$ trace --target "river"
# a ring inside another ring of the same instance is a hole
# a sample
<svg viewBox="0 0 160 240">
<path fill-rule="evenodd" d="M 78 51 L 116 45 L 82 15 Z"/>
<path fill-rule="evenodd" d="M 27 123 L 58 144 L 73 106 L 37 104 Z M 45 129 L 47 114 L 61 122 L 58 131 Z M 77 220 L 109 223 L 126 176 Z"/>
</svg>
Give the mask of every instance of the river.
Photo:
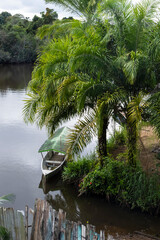
<svg viewBox="0 0 160 240">
<path fill-rule="evenodd" d="M 137 231 L 144 231 L 151 234 L 156 234 L 160 233 L 159 227 L 160 225 L 160 218 L 143 214 L 123 208 L 107 203 L 106 199 L 90 196 L 86 197 L 86 196 L 77 197 L 77 193 L 73 186 L 66 185 L 59 179 L 57 179 L 43 188 L 42 189 L 41 178 L 42 177 L 40 167 L 41 157 L 37 151 L 47 137 L 47 131 L 44 129 L 39 129 L 34 125 L 27 125 L 24 123 L 22 113 L 27 85 L 31 78 L 32 65 L 28 64 L 23 64 L 19 65 L 0 65 L 0 196 L 10 193 L 13 193 L 17 196 L 15 202 L 6 204 L 5 206 L 10 206 L 16 209 L 24 210 L 25 204 L 34 209 L 34 203 L 36 198 L 44 199 L 46 197 L 55 209 L 61 208 L 67 212 L 67 217 L 72 220 L 79 221 L 85 224 L 87 222 L 96 226 L 97 230 L 101 229 L 105 229 L 107 235 L 111 238 L 118 235 L 130 233 Z"/>
</svg>

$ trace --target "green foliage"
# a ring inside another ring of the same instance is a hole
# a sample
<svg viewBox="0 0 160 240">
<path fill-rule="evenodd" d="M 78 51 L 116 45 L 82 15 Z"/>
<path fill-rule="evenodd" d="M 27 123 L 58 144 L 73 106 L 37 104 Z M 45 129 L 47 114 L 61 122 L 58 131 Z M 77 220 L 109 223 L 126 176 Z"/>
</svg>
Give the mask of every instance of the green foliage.
<svg viewBox="0 0 160 240">
<path fill-rule="evenodd" d="M 100 1 L 98 0 L 45 0 L 46 3 L 53 3 L 66 8 L 66 9 L 79 15 L 79 16 L 83 16 L 82 15 L 87 18 L 91 17 L 90 18 L 92 19 L 95 12 L 97 6 Z"/>
<path fill-rule="evenodd" d="M 29 21 L 28 18 L 24 18 L 24 16 L 20 14 L 16 14 L 12 16 L 9 12 L 4 12 L 0 13 L 0 63 L 13 63 L 30 62 L 34 62 L 36 59 L 39 46 L 39 45 L 43 43 L 36 37 L 36 33 L 37 29 L 45 24 L 50 24 L 55 20 L 59 17 L 58 16 L 56 12 L 52 9 L 47 8 L 45 13 L 43 12 L 41 13 L 42 17 L 40 17 L 34 16 L 32 21 Z"/>
<path fill-rule="evenodd" d="M 127 131 L 125 127 L 121 127 L 121 129 L 119 131 L 117 130 L 113 133 L 111 137 L 109 138 L 107 146 L 109 150 L 110 151 L 111 151 L 116 148 L 117 148 L 117 146 L 121 145 L 125 145 L 127 140 Z"/>
<path fill-rule="evenodd" d="M 151 123 L 154 127 L 160 139 L 160 92 L 159 92 L 155 94 L 148 100 L 149 104 L 149 110 L 148 108 L 149 114 L 149 119 Z"/>
<path fill-rule="evenodd" d="M 86 175 L 80 185 L 80 192 L 91 192 L 97 194 L 101 194 L 107 196 L 108 199 L 113 199 L 117 201 L 121 204 L 128 206 L 132 209 L 139 208 L 143 211 L 159 211 L 158 209 L 160 198 L 160 179 L 158 175 L 148 176 L 139 166 L 134 169 L 122 162 L 117 161 L 109 159 L 107 159 L 105 165 L 102 169 L 98 167 L 93 170 Z"/>
<path fill-rule="evenodd" d="M 107 197 L 108 200 L 116 201 L 120 204 L 130 207 L 131 209 L 138 208 L 144 211 L 158 213 L 159 209 L 160 193 L 160 179 L 159 175 L 148 175 L 138 166 L 135 168 L 131 167 L 126 163 L 118 161 L 108 158 L 105 159 L 105 163 L 102 169 L 96 162 L 95 159 L 91 155 L 90 160 L 87 158 L 80 159 L 76 162 L 69 162 L 65 168 L 63 174 L 63 180 L 71 182 L 79 182 L 79 189 L 80 193 L 88 193 L 99 194 Z"/>
<path fill-rule="evenodd" d="M 15 195 L 13 194 L 7 194 L 9 195 L 5 195 L 1 197 L 0 198 L 0 204 L 4 204 L 2 203 L 7 202 L 9 201 L 12 202 L 15 200 Z"/>
<path fill-rule="evenodd" d="M 160 180 L 159 175 L 154 174 L 150 176 L 146 174 L 143 170 L 139 168 L 138 170 L 138 168 L 134 170 L 136 171 L 129 171 L 129 174 L 126 174 L 124 179 L 125 183 L 122 191 L 121 192 L 121 201 L 124 201 L 131 206 L 132 209 L 137 207 L 141 209 L 143 211 L 155 211 L 155 213 L 158 213 L 159 209 L 158 209 L 160 198 Z"/>
<path fill-rule="evenodd" d="M 137 143 L 139 124 L 142 119 L 143 108 L 145 104 L 146 99 L 150 97 L 159 80 L 159 43 L 159 23 L 154 21 L 159 17 L 157 7 L 158 1 L 147 0 L 133 5 L 132 1 L 122 0 L 113 1 L 85 0 L 46 0 L 46 2 L 53 2 L 67 8 L 80 14 L 84 17 L 84 21 L 73 20 L 67 21 L 57 21 L 53 25 L 48 27 L 44 26 L 38 31 L 38 36 L 45 40 L 45 45 L 42 49 L 39 55 L 32 79 L 32 84 L 29 85 L 28 91 L 28 95 L 31 99 L 30 104 L 25 106 L 25 113 L 27 113 L 27 107 L 32 116 L 25 114 L 26 121 L 35 121 L 39 127 L 46 126 L 50 135 L 54 130 L 63 120 L 67 120 L 76 115 L 77 117 L 86 116 L 86 122 L 79 122 L 80 127 L 76 126 L 74 133 L 70 142 L 73 147 L 73 139 L 77 143 L 75 152 L 80 150 L 90 142 L 92 136 L 90 134 L 85 138 L 87 131 L 89 132 L 91 128 L 91 124 L 86 124 L 90 118 L 89 114 L 91 110 L 95 113 L 96 133 L 98 141 L 99 159 L 107 155 L 106 149 L 106 131 L 108 127 L 109 118 L 114 115 L 114 117 L 119 123 L 121 119 L 126 124 L 127 134 L 128 160 L 131 166 L 136 166 L 137 162 Z M 39 101 L 38 104 L 31 104 L 34 99 L 38 96 Z M 84 135 L 78 134 L 84 132 Z"/>
<path fill-rule="evenodd" d="M 10 240 L 10 235 L 9 231 L 5 228 L 1 226 L 0 227 L 0 240 Z"/>
<path fill-rule="evenodd" d="M 98 166 L 93 171 L 89 172 L 87 176 L 84 178 L 82 184 L 81 182 L 81 187 L 80 191 L 88 190 L 93 192 L 93 193 L 106 195 L 108 197 L 117 197 L 117 196 L 119 193 L 121 186 L 122 184 L 123 186 L 123 173 L 126 167 L 123 162 L 115 161 L 110 159 L 106 159 L 105 162 L 105 164 L 102 169 Z"/>
<path fill-rule="evenodd" d="M 94 154 L 92 154 L 92 155 L 84 157 L 80 159 L 81 158 L 76 159 L 78 160 L 73 162 L 68 162 L 66 167 L 64 167 L 63 176 L 63 180 L 66 181 L 72 182 L 76 182 L 78 181 L 88 173 L 94 166 L 96 162 L 96 158 Z"/>
</svg>

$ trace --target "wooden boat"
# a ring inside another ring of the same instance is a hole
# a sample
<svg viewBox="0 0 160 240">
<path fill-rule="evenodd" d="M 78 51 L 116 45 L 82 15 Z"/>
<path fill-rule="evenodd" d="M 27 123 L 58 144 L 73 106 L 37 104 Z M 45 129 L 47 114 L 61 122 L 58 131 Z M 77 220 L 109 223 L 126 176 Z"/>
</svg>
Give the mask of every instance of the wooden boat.
<svg viewBox="0 0 160 240">
<path fill-rule="evenodd" d="M 45 142 L 40 148 L 38 152 L 40 152 L 42 156 L 41 168 L 42 172 L 42 173 L 46 179 L 50 178 L 54 176 L 59 172 L 61 171 L 66 160 L 66 154 L 67 146 L 66 141 L 67 143 L 67 137 L 69 133 L 70 129 L 67 127 L 62 127 L 55 132 L 52 138 L 45 141 Z M 46 153 L 45 158 L 42 153 L 43 152 L 47 152 L 47 155 Z"/>
<path fill-rule="evenodd" d="M 57 152 L 51 151 L 49 152 L 48 152 L 44 158 L 42 156 L 41 167 L 42 173 L 45 177 L 49 178 L 54 176 L 55 175 L 60 171 L 62 170 L 64 164 L 66 159 L 65 160 L 65 155 Z"/>
</svg>

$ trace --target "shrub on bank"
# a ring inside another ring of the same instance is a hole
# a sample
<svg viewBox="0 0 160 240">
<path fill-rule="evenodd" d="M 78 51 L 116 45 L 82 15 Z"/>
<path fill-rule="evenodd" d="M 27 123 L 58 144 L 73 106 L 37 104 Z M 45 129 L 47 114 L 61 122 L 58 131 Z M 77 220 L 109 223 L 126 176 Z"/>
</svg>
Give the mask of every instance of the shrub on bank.
<svg viewBox="0 0 160 240">
<path fill-rule="evenodd" d="M 64 181 L 73 182 L 79 182 L 81 179 L 83 177 L 91 171 L 91 169 L 93 169 L 96 162 L 96 158 L 95 155 L 92 154 L 91 156 L 84 157 L 80 159 L 80 158 L 73 162 L 68 162 L 66 167 L 64 167 L 64 170 L 62 176 Z"/>
<path fill-rule="evenodd" d="M 87 164 L 87 159 L 80 161 L 69 163 L 65 169 L 63 176 L 64 180 L 79 181 L 79 189 L 80 193 L 90 193 L 99 194 L 107 197 L 107 199 L 112 201 L 116 201 L 133 209 L 135 208 L 139 208 L 143 211 L 154 212 L 159 213 L 160 195 L 160 179 L 159 175 L 148 175 L 139 167 L 135 168 L 129 167 L 126 163 L 114 160 L 107 158 L 104 167 L 102 168 L 97 164 L 95 166 L 95 160 L 91 161 L 90 159 Z"/>
</svg>

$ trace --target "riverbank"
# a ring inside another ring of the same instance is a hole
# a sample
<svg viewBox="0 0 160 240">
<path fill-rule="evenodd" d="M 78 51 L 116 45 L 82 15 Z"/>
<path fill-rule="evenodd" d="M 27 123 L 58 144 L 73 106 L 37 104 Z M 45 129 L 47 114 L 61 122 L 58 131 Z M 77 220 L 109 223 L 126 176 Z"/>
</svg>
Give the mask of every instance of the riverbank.
<svg viewBox="0 0 160 240">
<path fill-rule="evenodd" d="M 137 233 L 125 235 L 126 236 L 121 236 L 117 238 L 113 239 L 116 240 L 160 240 L 160 238 L 155 236 L 152 236 L 148 234 L 142 233 L 138 232 L 140 233 L 137 232 Z"/>
<path fill-rule="evenodd" d="M 104 197 L 109 201 L 125 206 L 131 209 L 138 209 L 143 212 L 147 212 L 155 215 L 159 214 L 160 188 L 159 181 L 160 183 L 159 170 L 159 160 L 157 151 L 155 152 L 159 145 L 159 141 L 153 130 L 150 126 L 143 126 L 141 131 L 138 149 L 139 153 L 137 166 L 134 168 L 128 164 L 126 148 L 124 138 L 125 132 L 116 133 L 116 140 L 109 143 L 110 149 L 109 156 L 105 158 L 103 168 L 99 164 L 96 155 L 90 156 L 79 160 L 75 162 L 69 162 L 65 168 L 63 174 L 63 179 L 68 182 L 72 183 L 74 182 L 79 188 L 79 195 L 86 194 L 91 194 L 89 193 L 100 195 Z"/>
</svg>

